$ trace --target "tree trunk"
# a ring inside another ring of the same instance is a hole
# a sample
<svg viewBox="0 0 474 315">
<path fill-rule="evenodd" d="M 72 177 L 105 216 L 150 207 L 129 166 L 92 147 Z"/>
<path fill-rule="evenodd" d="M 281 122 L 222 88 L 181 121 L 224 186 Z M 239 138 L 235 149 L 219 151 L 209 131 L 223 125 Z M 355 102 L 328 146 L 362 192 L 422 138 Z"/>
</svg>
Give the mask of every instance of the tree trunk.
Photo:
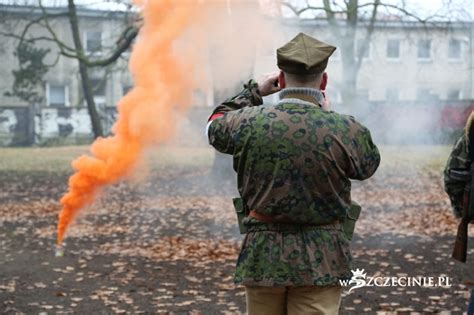
<svg viewBox="0 0 474 315">
<path fill-rule="evenodd" d="M 366 30 L 366 34 L 362 41 L 358 40 L 357 36 L 359 20 L 359 0 L 351 0 L 345 1 L 346 9 L 346 26 L 341 26 L 337 20 L 329 0 L 323 0 L 324 8 L 331 32 L 334 38 L 339 39 L 338 44 L 341 48 L 342 67 L 343 71 L 342 75 L 341 92 L 343 107 L 361 110 L 362 113 L 366 112 L 367 103 L 367 99 L 361 99 L 357 92 L 357 78 L 363 57 L 368 48 L 376 19 L 378 6 L 380 5 L 380 0 L 374 0 L 373 9 L 369 25 Z"/>
<path fill-rule="evenodd" d="M 344 69 L 343 73 L 341 95 L 343 104 L 347 106 L 352 105 L 357 98 L 357 79 L 358 71 L 355 70 L 355 66 L 353 62 L 349 61 L 345 62 L 343 60 L 343 69 Z"/>
<path fill-rule="evenodd" d="M 357 74 L 358 76 L 357 61 L 355 55 L 355 35 L 353 32 L 344 34 L 343 39 L 339 44 L 341 48 L 341 57 L 343 73 L 342 74 L 341 95 L 344 106 L 352 107 L 353 103 L 356 98 L 357 90 Z"/>
<path fill-rule="evenodd" d="M 103 131 L 101 121 L 94 101 L 92 88 L 91 83 L 89 78 L 88 67 L 84 61 L 85 57 L 84 50 L 82 44 L 78 23 L 76 8 L 74 0 L 68 0 L 68 5 L 69 13 L 68 15 L 71 26 L 71 29 L 76 50 L 78 56 L 79 68 L 83 91 L 84 97 L 86 101 L 89 114 L 94 135 L 95 138 L 103 136 Z"/>
</svg>

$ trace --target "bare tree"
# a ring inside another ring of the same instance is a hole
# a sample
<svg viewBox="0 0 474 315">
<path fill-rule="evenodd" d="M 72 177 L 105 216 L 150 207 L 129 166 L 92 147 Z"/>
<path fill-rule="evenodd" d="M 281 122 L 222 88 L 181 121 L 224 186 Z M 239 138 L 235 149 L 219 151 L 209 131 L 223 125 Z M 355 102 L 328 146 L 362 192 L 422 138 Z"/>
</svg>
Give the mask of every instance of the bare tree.
<svg viewBox="0 0 474 315">
<path fill-rule="evenodd" d="M 294 5 L 291 1 L 282 2 L 283 6 L 289 8 L 295 15 L 299 17 L 303 14 L 312 13 L 316 19 L 326 18 L 331 33 L 340 48 L 341 58 L 344 74 L 342 78 L 341 88 L 341 95 L 344 103 L 349 103 L 357 98 L 356 88 L 357 84 L 357 78 L 363 59 L 367 52 L 376 23 L 380 18 L 381 9 L 386 9 L 388 13 L 392 15 L 396 14 L 400 18 L 408 18 L 424 24 L 438 16 L 436 15 L 430 16 L 426 18 L 422 18 L 405 7 L 405 3 L 403 0 L 400 5 L 385 3 L 380 0 L 374 0 L 371 2 L 362 2 L 358 0 L 351 0 L 337 1 L 323 0 L 320 6 L 311 5 L 308 0 L 303 6 Z M 357 34 L 362 32 L 362 36 Z"/>
<path fill-rule="evenodd" d="M 139 16 L 130 10 L 121 14 L 125 17 L 125 26 L 115 42 L 115 46 L 110 48 L 107 55 L 99 58 L 95 55 L 88 55 L 85 50 L 80 34 L 79 22 L 78 17 L 77 8 L 74 0 L 68 0 L 68 6 L 52 9 L 43 5 L 41 0 L 39 0 L 38 5 L 31 8 L 34 18 L 28 21 L 20 33 L 16 33 L 0 31 L 0 35 L 16 38 L 18 41 L 18 47 L 22 51 L 29 51 L 31 56 L 33 56 L 38 63 L 43 61 L 38 59 L 42 52 L 44 58 L 44 52 L 39 50 L 38 54 L 31 54 L 31 46 L 35 45 L 39 42 L 46 42 L 55 46 L 57 53 L 56 61 L 49 65 L 50 68 L 55 65 L 61 56 L 68 58 L 76 59 L 78 63 L 83 95 L 86 102 L 91 121 L 93 132 L 95 137 L 100 137 L 104 134 L 99 114 L 93 96 L 94 92 L 89 73 L 89 69 L 106 67 L 113 64 L 121 57 L 123 53 L 129 49 L 133 41 L 137 36 L 140 25 Z M 73 46 L 65 42 L 57 33 L 52 25 L 53 21 L 62 18 L 67 18 L 69 22 L 73 41 Z M 20 76 L 14 73 L 15 77 L 15 82 L 19 81 L 23 83 L 29 79 L 20 69 Z M 46 35 L 39 36 L 34 34 L 33 28 L 38 26 L 46 31 Z M 29 50 L 24 47 L 30 47 Z M 42 71 L 45 68 L 40 67 Z M 36 75 L 36 83 L 38 79 Z M 18 94 L 16 96 L 22 96 Z"/>
</svg>

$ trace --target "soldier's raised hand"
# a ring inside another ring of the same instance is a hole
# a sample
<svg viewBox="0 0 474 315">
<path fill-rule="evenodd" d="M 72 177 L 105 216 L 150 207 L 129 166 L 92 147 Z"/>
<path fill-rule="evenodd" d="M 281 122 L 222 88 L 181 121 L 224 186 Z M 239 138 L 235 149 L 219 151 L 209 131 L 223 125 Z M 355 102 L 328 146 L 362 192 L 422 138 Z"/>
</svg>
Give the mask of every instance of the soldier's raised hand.
<svg viewBox="0 0 474 315">
<path fill-rule="evenodd" d="M 258 82 L 258 88 L 261 96 L 266 96 L 280 91 L 281 89 L 280 85 L 278 84 L 279 72 L 273 72 L 263 75 L 262 77 Z"/>
</svg>

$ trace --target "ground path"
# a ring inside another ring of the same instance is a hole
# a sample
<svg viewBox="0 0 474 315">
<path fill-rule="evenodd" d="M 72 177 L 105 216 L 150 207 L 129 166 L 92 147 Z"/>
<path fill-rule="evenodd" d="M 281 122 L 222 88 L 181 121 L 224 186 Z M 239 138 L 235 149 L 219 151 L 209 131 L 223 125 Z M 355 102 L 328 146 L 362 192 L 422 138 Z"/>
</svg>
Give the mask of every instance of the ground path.
<svg viewBox="0 0 474 315">
<path fill-rule="evenodd" d="M 6 152 L 20 157 L 14 164 L 0 165 L 0 314 L 50 314 L 153 313 L 193 314 L 240 313 L 245 311 L 244 291 L 233 285 L 232 275 L 240 237 L 237 230 L 230 200 L 235 191 L 231 183 L 220 182 L 217 190 L 209 178 L 209 164 L 193 157 L 187 162 L 155 166 L 146 180 L 136 184 L 120 184 L 108 189 L 100 201 L 71 228 L 67 241 L 66 256 L 55 259 L 52 251 L 59 197 L 64 191 L 69 171 L 58 163 L 54 149 L 48 149 L 47 158 L 34 163 L 23 156 L 30 151 Z M 442 191 L 441 172 L 447 149 L 435 147 L 409 147 L 401 155 L 400 148 L 385 148 L 382 155 L 387 157 L 376 176 L 367 182 L 354 184 L 354 198 L 365 207 L 357 229 L 357 235 L 353 241 L 354 267 L 364 269 L 368 276 L 450 277 L 452 288 L 364 287 L 345 294 L 340 314 L 352 314 L 400 311 L 426 313 L 464 310 L 474 275 L 474 250 L 470 249 L 468 265 L 456 263 L 450 257 L 456 222 L 451 215 L 446 197 Z"/>
</svg>

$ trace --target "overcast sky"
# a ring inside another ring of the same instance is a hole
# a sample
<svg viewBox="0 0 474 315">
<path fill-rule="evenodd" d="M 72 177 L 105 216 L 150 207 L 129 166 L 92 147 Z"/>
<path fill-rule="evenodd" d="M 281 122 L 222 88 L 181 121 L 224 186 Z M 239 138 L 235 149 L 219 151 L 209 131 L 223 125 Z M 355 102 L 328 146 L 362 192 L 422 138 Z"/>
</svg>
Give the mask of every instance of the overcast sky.
<svg viewBox="0 0 474 315">
<path fill-rule="evenodd" d="M 424 18 L 435 15 L 444 16 L 448 16 L 454 19 L 471 20 L 474 16 L 474 0 L 382 0 L 382 2 L 397 5 L 401 5 L 405 3 L 406 7 L 410 12 L 414 12 L 419 17 Z M 95 0 L 76 0 L 77 5 L 82 5 L 90 8 L 103 9 L 123 9 L 126 7 L 117 3 L 129 3 L 129 0 L 111 0 L 107 1 Z M 0 3 L 5 3 L 14 4 L 12 3 L 35 4 L 39 0 L 0 0 Z M 68 0 L 43 0 L 44 5 L 66 5 Z M 322 6 L 322 0 L 309 0 L 309 4 L 316 6 Z M 304 5 L 307 0 L 284 0 L 299 5 Z M 252 1 L 250 0 L 207 0 L 210 1 Z M 373 2 L 373 0 L 358 0 L 362 3 Z M 175 0 L 178 1 L 201 1 L 199 0 Z M 273 0 L 258 0 L 267 3 Z M 336 0 L 336 2 L 343 4 L 343 0 Z M 305 17 L 311 17 L 310 12 Z"/>
</svg>

